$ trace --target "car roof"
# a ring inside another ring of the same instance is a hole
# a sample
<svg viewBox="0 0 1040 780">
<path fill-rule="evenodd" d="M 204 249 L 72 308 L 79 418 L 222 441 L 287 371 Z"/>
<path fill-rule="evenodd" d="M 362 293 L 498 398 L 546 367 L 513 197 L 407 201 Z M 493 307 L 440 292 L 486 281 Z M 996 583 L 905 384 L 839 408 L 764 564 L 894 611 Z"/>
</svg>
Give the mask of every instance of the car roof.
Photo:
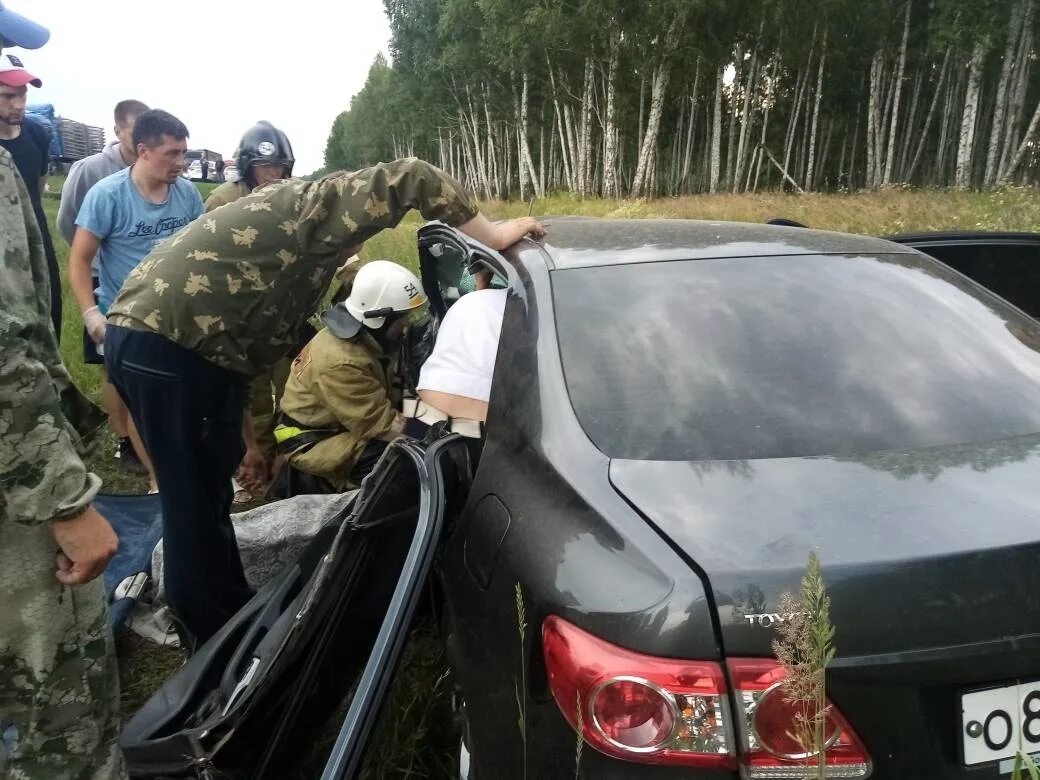
<svg viewBox="0 0 1040 780">
<path fill-rule="evenodd" d="M 751 223 L 671 219 L 610 219 L 575 217 L 547 217 L 542 220 L 547 232 L 542 244 L 557 269 L 642 262 L 719 258 L 819 254 L 916 254 L 912 249 L 877 238 L 842 233 Z"/>
</svg>

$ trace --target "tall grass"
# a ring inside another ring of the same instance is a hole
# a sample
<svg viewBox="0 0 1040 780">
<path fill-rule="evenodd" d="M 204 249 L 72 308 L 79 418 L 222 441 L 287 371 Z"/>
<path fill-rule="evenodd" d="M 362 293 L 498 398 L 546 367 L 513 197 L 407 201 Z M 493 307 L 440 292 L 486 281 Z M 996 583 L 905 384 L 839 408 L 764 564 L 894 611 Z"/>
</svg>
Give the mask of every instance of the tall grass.
<svg viewBox="0 0 1040 780">
<path fill-rule="evenodd" d="M 995 192 L 971 192 L 895 189 L 849 194 L 808 194 L 803 196 L 778 193 L 700 195 L 639 201 L 591 199 L 581 200 L 568 195 L 555 195 L 533 202 L 533 215 L 572 215 L 619 218 L 679 218 L 760 223 L 775 217 L 786 217 L 819 229 L 875 235 L 887 235 L 905 232 L 945 230 L 983 230 L 1040 231 L 1040 195 L 1028 188 L 1011 188 Z M 518 216 L 528 214 L 528 203 L 484 203 L 487 212 L 500 216 Z"/>
<path fill-rule="evenodd" d="M 1028 776 L 1029 780 L 1040 780 L 1040 765 L 1038 765 L 1032 756 L 1019 751 L 1016 755 L 1012 775 L 1012 780 L 1024 780 Z"/>
<path fill-rule="evenodd" d="M 521 585 L 518 581 L 515 585 L 515 601 L 517 616 L 517 622 L 520 644 L 520 679 L 516 684 L 516 697 L 518 709 L 518 725 L 521 737 L 522 753 L 522 772 L 521 777 L 526 780 L 527 776 L 527 719 L 526 696 L 527 692 L 526 677 L 526 630 L 527 626 L 524 601 Z"/>
<path fill-rule="evenodd" d="M 423 624 L 414 630 L 406 649 L 366 755 L 360 780 L 395 780 L 411 778 L 449 777 L 458 770 L 457 756 L 452 753 L 459 747 L 453 728 L 449 681 L 439 635 L 433 625 Z M 335 721 L 336 731 L 331 731 L 333 742 L 339 723 Z M 316 778 L 319 773 L 312 772 L 307 777 Z"/>
<path fill-rule="evenodd" d="M 575 757 L 575 780 L 580 780 L 581 765 L 584 745 L 584 710 L 581 699 L 580 693 L 576 693 L 576 734 Z"/>
</svg>

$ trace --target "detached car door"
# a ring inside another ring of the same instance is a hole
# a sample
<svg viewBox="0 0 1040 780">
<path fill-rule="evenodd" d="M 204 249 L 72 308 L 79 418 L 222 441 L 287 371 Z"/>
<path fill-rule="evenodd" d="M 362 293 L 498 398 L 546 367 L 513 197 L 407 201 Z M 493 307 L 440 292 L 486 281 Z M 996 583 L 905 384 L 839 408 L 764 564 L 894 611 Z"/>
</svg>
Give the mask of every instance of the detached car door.
<svg viewBox="0 0 1040 780">
<path fill-rule="evenodd" d="M 192 778 L 243 777 L 266 780 L 288 776 L 334 709 L 349 696 L 349 707 L 321 777 L 343 779 L 358 776 L 366 747 L 406 641 L 447 514 L 468 494 L 470 473 L 465 442 L 449 434 L 435 441 L 397 440 L 390 444 L 378 464 L 340 515 L 324 525 L 296 559 L 259 589 L 258 594 L 151 697 L 126 725 L 120 739 L 131 776 L 138 778 Z"/>
<path fill-rule="evenodd" d="M 428 579 L 446 516 L 465 500 L 471 476 L 465 440 L 457 435 L 450 434 L 428 445 L 399 441 L 393 445 L 414 462 L 419 478 L 420 504 L 415 532 L 381 626 L 322 775 L 322 780 L 351 780 L 360 774 L 366 747 L 387 695 L 392 678 L 400 660 L 420 597 Z"/>
<path fill-rule="evenodd" d="M 322 780 L 339 780 L 356 777 L 360 771 L 365 750 L 405 644 L 419 597 L 429 578 L 435 555 L 444 530 L 460 512 L 468 497 L 473 471 L 466 440 L 457 435 L 449 434 L 430 443 L 395 443 L 414 459 L 419 477 L 420 505 L 415 533 L 386 615 L 322 776 Z M 450 306 L 465 290 L 467 267 L 475 255 L 495 266 L 493 253 L 465 240 L 453 229 L 439 222 L 433 222 L 421 227 L 418 237 L 421 279 L 428 298 L 433 332 Z"/>
</svg>

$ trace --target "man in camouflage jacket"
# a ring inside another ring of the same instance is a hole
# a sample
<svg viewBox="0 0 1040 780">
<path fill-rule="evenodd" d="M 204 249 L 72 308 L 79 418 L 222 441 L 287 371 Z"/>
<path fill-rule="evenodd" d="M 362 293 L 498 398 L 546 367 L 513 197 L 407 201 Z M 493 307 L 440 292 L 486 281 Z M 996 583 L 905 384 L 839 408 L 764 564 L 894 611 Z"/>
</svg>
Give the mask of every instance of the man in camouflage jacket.
<svg viewBox="0 0 1040 780">
<path fill-rule="evenodd" d="M 110 311 L 105 347 L 107 370 L 132 413 L 155 465 L 163 505 L 166 593 L 190 645 L 207 640 L 250 598 L 229 516 L 232 475 L 244 455 L 242 430 L 247 380 L 271 367 L 297 344 L 309 315 L 316 310 L 342 262 L 358 252 L 362 243 L 382 230 L 396 226 L 408 211 L 416 208 L 425 218 L 443 220 L 493 248 L 504 248 L 529 233 L 541 235 L 541 226 L 530 217 L 493 225 L 477 211 L 473 198 L 450 175 L 423 161 L 411 157 L 357 171 L 335 173 L 313 182 L 292 179 L 265 187 L 196 220 L 147 256 L 129 277 Z"/>
<path fill-rule="evenodd" d="M 258 187 L 290 177 L 294 161 L 290 144 L 284 133 L 267 122 L 261 121 L 246 131 L 239 143 L 236 153 L 236 161 L 239 178 L 235 181 L 227 181 L 212 191 L 205 201 L 205 209 L 207 213 L 242 198 Z M 253 377 L 249 389 L 249 411 L 252 422 L 253 437 L 246 438 L 247 454 L 250 448 L 258 450 L 266 465 L 270 466 L 275 456 L 274 430 L 276 422 L 276 413 L 289 373 L 292 355 L 287 355 L 268 370 Z M 308 329 L 307 339 L 314 334 L 313 329 Z M 259 483 L 249 488 L 255 490 Z"/>
<path fill-rule="evenodd" d="M 0 609 L 0 775 L 10 780 L 117 779 L 127 776 L 117 743 L 119 691 L 116 663 L 100 574 L 118 544 L 110 525 L 90 504 L 101 481 L 86 469 L 77 451 L 79 438 L 70 418 L 72 408 L 92 409 L 76 391 L 61 362 L 50 316 L 48 272 L 40 232 L 23 184 L 7 151 L 0 150 L 0 345 L 0 592 L 4 601 Z"/>
</svg>

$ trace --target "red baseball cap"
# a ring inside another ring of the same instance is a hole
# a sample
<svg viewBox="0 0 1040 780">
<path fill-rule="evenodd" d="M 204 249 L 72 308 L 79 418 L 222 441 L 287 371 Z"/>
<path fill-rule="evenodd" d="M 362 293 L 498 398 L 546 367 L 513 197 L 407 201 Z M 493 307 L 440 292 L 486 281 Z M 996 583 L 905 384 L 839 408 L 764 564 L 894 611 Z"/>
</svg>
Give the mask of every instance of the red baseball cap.
<svg viewBox="0 0 1040 780">
<path fill-rule="evenodd" d="M 37 77 L 26 70 L 21 60 L 13 54 L 0 54 L 0 83 L 9 87 L 20 87 L 29 84 L 38 88 L 42 86 L 42 81 Z"/>
</svg>

